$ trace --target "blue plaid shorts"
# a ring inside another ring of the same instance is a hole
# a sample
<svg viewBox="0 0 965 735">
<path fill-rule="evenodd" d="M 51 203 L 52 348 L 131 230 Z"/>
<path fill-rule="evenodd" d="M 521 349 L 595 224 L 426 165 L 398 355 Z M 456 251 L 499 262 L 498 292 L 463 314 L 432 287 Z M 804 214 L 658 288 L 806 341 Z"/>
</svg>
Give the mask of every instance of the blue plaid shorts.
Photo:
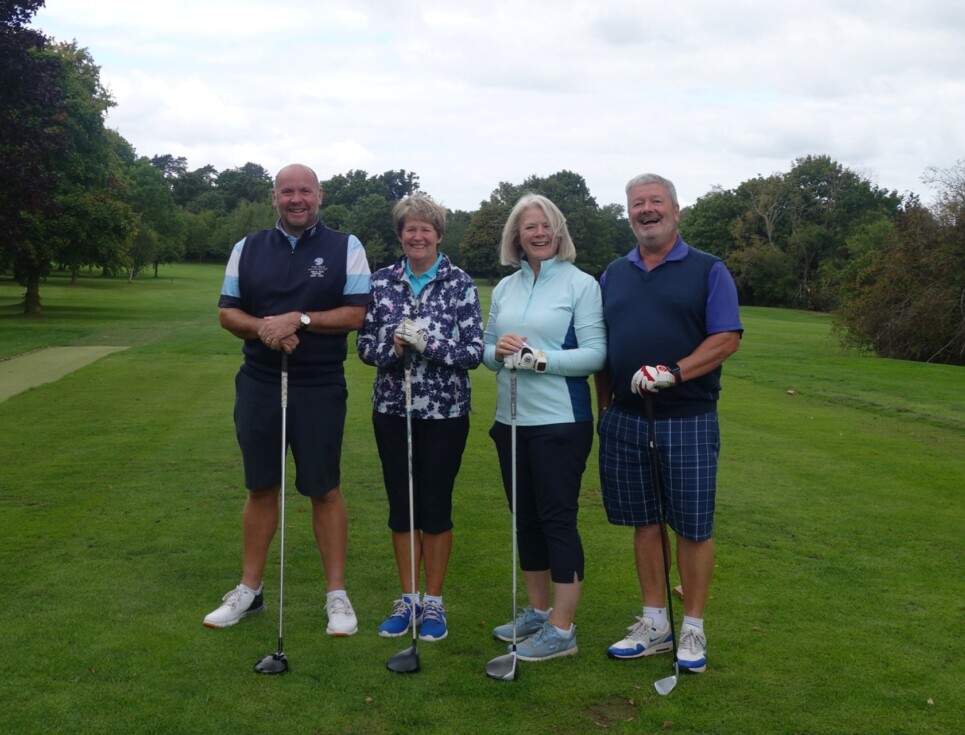
<svg viewBox="0 0 965 735">
<path fill-rule="evenodd" d="M 717 412 L 711 412 L 700 416 L 656 419 L 656 447 L 660 465 L 660 478 L 667 523 L 680 537 L 699 542 L 712 537 L 720 438 Z M 661 522 L 660 507 L 656 501 L 648 443 L 648 424 L 645 416 L 612 405 L 600 418 L 598 429 L 600 439 L 599 462 L 603 503 L 609 522 L 616 525 L 642 526 Z"/>
</svg>

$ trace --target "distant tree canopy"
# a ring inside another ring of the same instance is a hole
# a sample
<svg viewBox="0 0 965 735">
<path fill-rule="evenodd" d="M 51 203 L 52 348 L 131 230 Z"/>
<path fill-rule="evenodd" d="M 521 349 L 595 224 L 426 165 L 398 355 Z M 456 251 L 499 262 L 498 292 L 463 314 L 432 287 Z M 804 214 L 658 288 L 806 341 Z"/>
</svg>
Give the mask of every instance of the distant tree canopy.
<svg viewBox="0 0 965 735">
<path fill-rule="evenodd" d="M 884 357 L 960 365 L 965 365 L 965 159 L 948 169 L 929 169 L 923 181 L 939 186 L 938 198 L 931 211 L 914 201 L 891 222 L 879 223 L 874 231 L 867 230 L 850 240 L 851 257 L 839 277 L 840 307 L 835 316 L 835 325 L 845 343 L 867 348 Z"/>
<path fill-rule="evenodd" d="M 601 208 L 591 194 L 582 175 L 564 170 L 545 177 L 532 176 L 519 185 L 502 182 L 471 217 L 462 243 L 461 256 L 463 264 L 472 274 L 492 280 L 509 270 L 499 265 L 499 249 L 503 227 L 513 207 L 522 196 L 529 193 L 541 194 L 554 202 L 566 218 L 568 228 L 577 250 L 577 266 L 590 274 L 599 275 L 613 259 L 632 248 L 634 241 L 621 205 L 610 205 Z"/>
<path fill-rule="evenodd" d="M 681 233 L 686 241 L 724 258 L 737 281 L 741 302 L 749 304 L 829 310 L 838 306 L 834 276 L 841 261 L 847 258 L 846 241 L 855 231 L 878 219 L 893 221 L 901 210 L 902 200 L 897 193 L 884 190 L 826 156 L 806 156 L 795 161 L 790 171 L 747 180 L 733 190 L 714 189 L 681 213 Z"/>
</svg>

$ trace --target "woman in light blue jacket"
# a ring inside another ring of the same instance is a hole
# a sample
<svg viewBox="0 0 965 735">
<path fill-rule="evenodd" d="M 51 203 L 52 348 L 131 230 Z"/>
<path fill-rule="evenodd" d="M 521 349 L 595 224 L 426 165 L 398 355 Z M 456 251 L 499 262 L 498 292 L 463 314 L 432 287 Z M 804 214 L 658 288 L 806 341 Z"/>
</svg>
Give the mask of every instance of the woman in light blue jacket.
<svg viewBox="0 0 965 735">
<path fill-rule="evenodd" d="M 514 207 L 504 227 L 501 246 L 501 264 L 519 266 L 519 270 L 501 281 L 494 289 L 485 334 L 484 365 L 497 372 L 497 415 L 490 433 L 498 453 L 505 490 L 509 499 L 512 486 L 510 370 L 517 370 L 517 532 L 519 552 L 529 603 L 515 620 L 516 636 L 526 638 L 516 647 L 519 659 L 537 661 L 577 653 L 574 619 L 584 573 L 583 547 L 576 524 L 581 481 L 593 440 L 593 423 L 588 376 L 603 368 L 606 357 L 606 338 L 599 284 L 573 264 L 576 252 L 561 211 L 546 197 L 532 194 L 524 196 Z M 513 641 L 512 621 L 493 630 L 499 640 Z"/>
</svg>

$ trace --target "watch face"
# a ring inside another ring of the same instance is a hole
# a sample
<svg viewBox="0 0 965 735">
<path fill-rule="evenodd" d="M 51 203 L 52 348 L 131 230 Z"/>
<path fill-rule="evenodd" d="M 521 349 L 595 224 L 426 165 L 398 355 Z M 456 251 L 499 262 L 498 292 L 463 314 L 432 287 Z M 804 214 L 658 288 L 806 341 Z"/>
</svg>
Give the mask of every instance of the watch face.
<svg viewBox="0 0 965 735">
<path fill-rule="evenodd" d="M 310 323 L 310 317 L 306 314 L 302 314 L 300 317 L 300 321 L 303 327 L 304 326 L 308 326 Z"/>
</svg>

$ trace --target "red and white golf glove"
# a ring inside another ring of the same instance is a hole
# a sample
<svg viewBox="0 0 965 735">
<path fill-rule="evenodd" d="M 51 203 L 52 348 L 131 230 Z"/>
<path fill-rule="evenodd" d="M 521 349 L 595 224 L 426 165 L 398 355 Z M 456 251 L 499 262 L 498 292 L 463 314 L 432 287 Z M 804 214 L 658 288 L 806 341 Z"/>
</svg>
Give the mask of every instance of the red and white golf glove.
<svg viewBox="0 0 965 735">
<path fill-rule="evenodd" d="M 535 350 L 527 345 L 524 345 L 519 351 L 508 356 L 504 359 L 504 366 L 509 369 L 526 370 L 532 370 L 539 373 L 545 372 L 547 367 L 547 361 L 545 353 L 541 350 Z"/>
<path fill-rule="evenodd" d="M 664 389 L 675 387 L 680 381 L 679 370 L 676 366 L 672 369 L 662 365 L 652 366 L 644 365 L 634 374 L 631 380 L 631 392 L 641 396 L 645 393 L 654 393 Z"/>
<path fill-rule="evenodd" d="M 419 353 L 424 353 L 428 343 L 429 336 L 425 329 L 419 327 L 415 322 L 407 318 L 397 326 L 394 335 L 398 338 L 405 342 Z"/>
</svg>

